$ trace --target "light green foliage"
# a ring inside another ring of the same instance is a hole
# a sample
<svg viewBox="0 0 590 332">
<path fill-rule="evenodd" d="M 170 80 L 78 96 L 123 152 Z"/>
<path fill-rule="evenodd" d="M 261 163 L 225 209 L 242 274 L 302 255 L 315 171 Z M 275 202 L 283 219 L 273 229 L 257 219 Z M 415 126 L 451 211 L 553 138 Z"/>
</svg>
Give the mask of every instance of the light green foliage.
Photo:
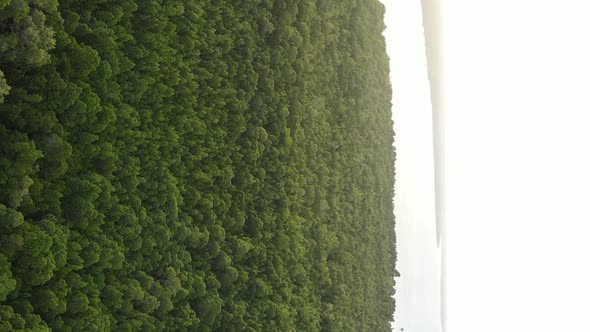
<svg viewBox="0 0 590 332">
<path fill-rule="evenodd" d="M 41 230 L 38 226 L 25 222 L 23 229 L 23 241 L 24 243 L 18 258 L 14 261 L 15 265 L 15 269 L 24 282 L 29 283 L 34 286 L 41 285 L 50 280 L 56 267 L 55 258 L 50 249 L 52 245 L 52 238 L 48 234 Z"/>
<path fill-rule="evenodd" d="M 4 100 L 5 96 L 9 94 L 10 90 L 10 86 L 7 84 L 4 73 L 1 69 L 0 72 L 0 104 L 4 102 Z"/>
<path fill-rule="evenodd" d="M 54 36 L 54 31 L 52 27 L 46 25 L 46 16 L 44 12 L 36 8 L 32 8 L 23 0 L 13 0 L 4 13 L 14 12 L 14 16 L 0 15 L 0 21 L 5 21 L 1 23 L 8 27 L 9 33 L 0 35 L 0 62 L 18 64 L 24 66 L 39 66 L 48 63 L 50 59 L 49 51 L 55 47 L 56 42 Z M 10 19 L 12 19 L 11 23 L 6 22 Z"/>
<path fill-rule="evenodd" d="M 7 295 L 16 288 L 16 280 L 12 278 L 11 265 L 3 254 L 0 254 L 0 301 L 4 301 Z"/>
</svg>

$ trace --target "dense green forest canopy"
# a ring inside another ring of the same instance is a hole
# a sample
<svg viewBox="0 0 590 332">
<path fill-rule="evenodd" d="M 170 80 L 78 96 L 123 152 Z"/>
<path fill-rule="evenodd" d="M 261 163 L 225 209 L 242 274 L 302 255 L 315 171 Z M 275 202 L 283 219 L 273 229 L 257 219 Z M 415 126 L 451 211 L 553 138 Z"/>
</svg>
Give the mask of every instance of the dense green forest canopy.
<svg viewBox="0 0 590 332">
<path fill-rule="evenodd" d="M 394 309 L 395 237 L 392 209 L 394 157 L 388 60 L 382 35 L 384 7 L 376 0 L 206 0 L 184 1 L 140 0 L 0 0 L 0 331 L 389 331 Z"/>
</svg>

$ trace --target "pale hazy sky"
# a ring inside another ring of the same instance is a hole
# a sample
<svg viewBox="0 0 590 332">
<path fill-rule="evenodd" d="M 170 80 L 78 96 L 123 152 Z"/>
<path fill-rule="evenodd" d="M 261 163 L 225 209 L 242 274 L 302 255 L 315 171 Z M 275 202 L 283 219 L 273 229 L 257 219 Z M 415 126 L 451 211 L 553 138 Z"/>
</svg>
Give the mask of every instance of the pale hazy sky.
<svg viewBox="0 0 590 332">
<path fill-rule="evenodd" d="M 590 331 L 590 170 L 590 30 L 589 9 L 585 1 L 563 0 L 544 1 L 522 0 L 443 0 L 445 92 L 444 101 L 446 169 L 445 178 L 447 262 L 447 332 Z M 398 150 L 396 208 L 404 207 L 400 200 L 414 200 L 422 187 L 414 176 L 423 169 L 404 170 L 404 159 L 418 161 L 423 140 L 402 155 L 403 147 L 411 132 L 422 133 L 423 105 L 418 102 L 412 106 L 417 118 L 407 119 L 401 97 L 410 90 L 422 91 L 423 87 L 416 83 L 397 83 L 393 78 L 394 95 L 400 99 L 394 109 Z M 430 319 L 427 312 L 410 312 L 411 306 L 402 307 L 409 294 L 424 294 L 418 282 L 405 284 L 400 280 L 398 287 L 398 311 L 395 318 L 400 322 Z M 386 18 L 386 24 L 391 27 L 414 18 L 418 0 L 385 0 L 389 7 L 400 12 Z M 421 257 L 420 249 L 403 244 L 417 241 L 398 229 L 400 256 Z M 397 62 L 410 61 L 406 66 L 424 63 L 422 56 L 416 56 L 413 61 L 403 58 L 398 47 L 410 49 L 411 42 L 405 40 L 387 51 L 397 51 Z M 425 201 L 404 203 L 414 207 L 413 213 L 427 215 L 431 212 L 415 212 L 421 203 L 430 206 L 428 196 Z M 410 25 L 397 28 L 408 38 L 416 38 Z M 401 210 L 396 210 L 398 225 L 402 225 Z M 392 54 L 392 69 L 395 76 L 396 56 Z M 400 262 L 400 271 L 413 264 Z M 408 254 L 403 250 L 416 250 Z M 416 331 L 405 326 L 408 332 Z"/>
<path fill-rule="evenodd" d="M 534 1 L 530 0 L 443 0 L 444 18 L 445 71 L 446 167 L 448 332 L 479 331 L 590 331 L 589 311 L 590 287 L 590 153 L 590 82 L 589 21 L 587 1 L 559 0 Z"/>
<path fill-rule="evenodd" d="M 434 183 L 432 125 L 432 112 L 430 102 L 420 2 L 408 0 L 383 0 L 387 8 L 385 20 L 387 27 L 385 35 L 390 60 L 393 95 L 393 114 L 397 155 L 396 168 L 395 208 L 398 257 L 398 269 L 402 275 L 397 280 L 396 309 L 394 330 L 398 331 L 403 327 L 405 331 L 424 332 L 438 332 L 440 328 L 440 253 L 437 248 L 434 207 Z"/>
<path fill-rule="evenodd" d="M 443 15 L 445 148 L 447 272 L 447 332 L 590 331 L 590 198 L 590 31 L 589 8 L 585 1 L 563 0 L 534 1 L 530 0 L 442 0 Z M 398 200 L 417 196 L 418 185 L 406 191 L 400 186 L 413 182 L 414 172 L 403 173 L 402 134 L 420 130 L 405 119 L 402 107 L 394 105 L 398 152 L 396 199 L 397 208 L 402 207 Z M 403 301 L 400 297 L 421 292 L 419 284 L 408 284 L 406 290 L 401 281 L 398 285 L 398 320 L 430 319 L 426 312 L 418 317 L 402 308 Z M 419 0 L 384 0 L 399 11 L 393 20 L 411 19 L 413 7 L 419 5 Z M 403 71 L 395 68 L 395 58 L 391 57 L 394 94 L 401 98 L 404 87 L 421 90 L 420 86 L 396 84 L 395 80 Z M 400 40 L 391 47 L 411 48 Z M 388 15 L 386 23 L 390 28 L 401 22 L 393 22 Z M 404 239 L 398 228 L 400 255 Z M 407 26 L 401 33 L 412 35 L 414 31 Z M 398 226 L 402 223 L 400 211 L 396 210 Z M 422 106 L 415 106 L 415 112 L 422 112 Z M 419 251 L 409 255 L 420 257 Z M 399 272 L 404 273 L 402 261 Z"/>
</svg>

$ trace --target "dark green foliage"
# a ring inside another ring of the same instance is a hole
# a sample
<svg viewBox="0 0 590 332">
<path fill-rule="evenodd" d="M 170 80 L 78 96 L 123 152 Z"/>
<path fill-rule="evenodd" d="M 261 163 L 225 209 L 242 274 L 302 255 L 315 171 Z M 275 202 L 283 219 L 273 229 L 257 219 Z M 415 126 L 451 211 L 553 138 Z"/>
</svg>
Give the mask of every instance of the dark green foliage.
<svg viewBox="0 0 590 332">
<path fill-rule="evenodd" d="M 394 308 L 395 238 L 392 210 L 394 159 L 388 64 L 382 32 L 383 6 L 376 0 L 135 1 L 0 0 L 0 330 L 109 331 L 389 331 Z"/>
</svg>

